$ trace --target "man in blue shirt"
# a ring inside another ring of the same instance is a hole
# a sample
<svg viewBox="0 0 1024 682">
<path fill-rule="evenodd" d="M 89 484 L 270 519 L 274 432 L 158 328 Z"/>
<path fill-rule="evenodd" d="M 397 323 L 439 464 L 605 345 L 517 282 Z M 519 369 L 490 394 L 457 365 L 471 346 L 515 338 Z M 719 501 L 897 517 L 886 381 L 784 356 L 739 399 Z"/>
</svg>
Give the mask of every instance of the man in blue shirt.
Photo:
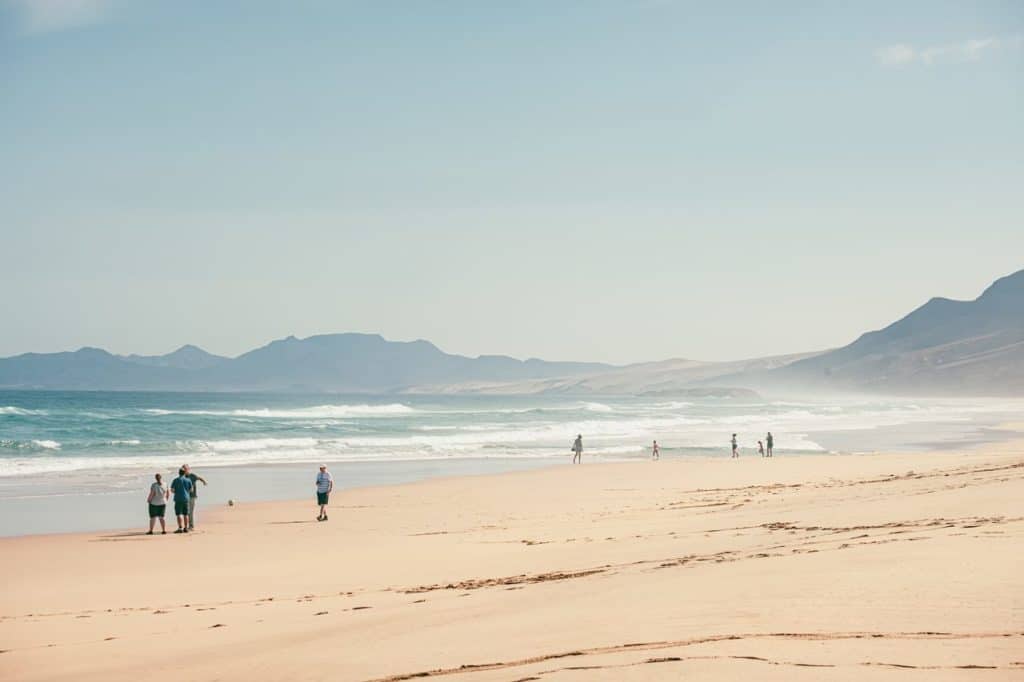
<svg viewBox="0 0 1024 682">
<path fill-rule="evenodd" d="M 171 484 L 171 489 L 174 496 L 175 512 L 177 520 L 178 528 L 174 533 L 188 533 L 188 528 L 189 506 L 192 490 L 192 482 L 186 475 L 186 470 L 183 468 L 179 468 L 178 477 L 173 480 Z"/>
</svg>

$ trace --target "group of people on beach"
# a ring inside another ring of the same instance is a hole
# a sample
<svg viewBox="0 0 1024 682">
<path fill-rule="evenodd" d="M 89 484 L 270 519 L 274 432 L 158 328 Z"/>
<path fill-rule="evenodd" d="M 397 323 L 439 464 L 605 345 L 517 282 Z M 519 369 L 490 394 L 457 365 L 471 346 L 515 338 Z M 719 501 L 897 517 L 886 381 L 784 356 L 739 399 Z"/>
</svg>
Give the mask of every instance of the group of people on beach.
<svg viewBox="0 0 1024 682">
<path fill-rule="evenodd" d="M 764 441 L 757 440 L 758 452 L 761 457 L 773 457 L 774 437 L 769 430 Z M 739 453 L 737 441 L 737 434 L 733 433 L 731 440 L 731 447 L 732 453 L 731 457 L 735 458 L 739 458 Z"/>
<path fill-rule="evenodd" d="M 148 535 L 152 535 L 158 519 L 162 534 L 167 534 L 165 517 L 167 505 L 173 494 L 174 509 L 177 523 L 176 534 L 192 532 L 195 530 L 195 509 L 198 496 L 197 484 L 201 482 L 204 486 L 208 483 L 200 476 L 192 472 L 188 463 L 179 468 L 177 476 L 168 487 L 163 482 L 162 473 L 155 473 L 155 481 L 151 484 L 147 499 L 149 514 L 149 526 Z"/>
<path fill-rule="evenodd" d="M 167 505 L 173 494 L 174 510 L 178 528 L 173 533 L 186 533 L 195 531 L 195 509 L 198 496 L 197 484 L 201 482 L 204 486 L 208 483 L 200 476 L 192 472 L 190 465 L 184 464 L 178 469 L 178 475 L 169 486 L 164 484 L 162 474 L 155 473 L 155 481 L 151 484 L 147 500 L 149 511 L 149 526 L 148 535 L 152 535 L 157 521 L 159 520 L 162 535 L 167 533 L 165 517 Z M 319 508 L 318 522 L 328 521 L 327 509 L 330 495 L 333 490 L 333 478 L 326 465 L 321 464 L 315 480 L 317 504 Z M 762 457 L 773 457 L 774 436 L 768 431 L 764 442 L 758 440 L 758 450 Z M 583 447 L 582 434 L 578 434 L 572 445 L 573 459 L 574 464 L 582 462 Z M 731 441 L 733 459 L 739 456 L 737 434 L 733 433 Z M 655 439 L 652 445 L 651 457 L 655 460 L 660 459 L 660 447 Z"/>
<path fill-rule="evenodd" d="M 769 430 L 764 441 L 758 440 L 758 452 L 763 457 L 773 457 L 774 437 Z M 582 435 L 578 434 L 572 445 L 573 459 L 574 464 L 582 462 L 583 445 L 582 440 Z M 737 434 L 733 432 L 731 440 L 731 446 L 732 458 L 739 458 L 739 452 Z M 660 447 L 656 439 L 652 443 L 651 455 L 652 459 L 656 460 L 660 459 Z"/>
<path fill-rule="evenodd" d="M 197 483 L 207 484 L 206 480 L 192 471 L 190 465 L 184 464 L 179 468 L 177 477 L 172 480 L 169 486 L 164 484 L 162 473 L 156 473 L 154 482 L 150 486 L 147 498 L 149 514 L 149 527 L 147 535 L 153 535 L 156 523 L 159 520 L 162 535 L 167 533 L 165 517 L 168 504 L 173 495 L 174 510 L 177 523 L 175 534 L 195 532 L 195 509 L 198 496 Z M 328 521 L 327 509 L 330 494 L 333 490 L 333 477 L 327 470 L 327 465 L 320 465 L 315 481 L 317 501 L 320 510 L 316 521 Z"/>
</svg>

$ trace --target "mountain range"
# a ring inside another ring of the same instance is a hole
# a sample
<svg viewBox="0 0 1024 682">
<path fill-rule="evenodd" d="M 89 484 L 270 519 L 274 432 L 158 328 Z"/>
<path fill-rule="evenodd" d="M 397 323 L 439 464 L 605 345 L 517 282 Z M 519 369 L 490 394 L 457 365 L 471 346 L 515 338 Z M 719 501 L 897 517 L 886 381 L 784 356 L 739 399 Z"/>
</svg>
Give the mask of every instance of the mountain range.
<svg viewBox="0 0 1024 682">
<path fill-rule="evenodd" d="M 603 372 L 612 366 L 598 363 L 552 362 L 535 359 L 523 361 L 506 356 L 486 355 L 473 358 L 445 353 L 427 341 L 395 342 L 374 334 L 341 333 L 298 339 L 293 336 L 275 341 L 234 358 L 216 356 L 190 344 L 162 356 L 116 355 L 97 348 L 83 348 L 76 351 L 46 354 L 28 353 L 0 360 L 0 387 L 27 389 L 102 390 L 243 391 L 281 391 L 383 393 L 399 391 L 416 386 L 479 381 L 512 381 Z"/>
<path fill-rule="evenodd" d="M 221 391 L 281 391 L 375 393 L 588 394 L 707 395 L 729 396 L 786 392 L 844 392 L 923 395 L 1024 395 L 1024 274 L 1023 270 L 997 280 L 972 302 L 935 298 L 881 330 L 867 332 L 842 349 L 731 362 L 703 362 L 679 359 L 620 366 L 599 363 L 523 360 L 497 355 L 470 357 L 445 353 L 428 341 L 394 342 L 374 334 L 343 333 L 277 340 L 234 358 L 216 356 L 190 344 L 161 356 L 117 355 L 95 348 L 48 354 L 29 353 L 0 359 L 0 387 L 23 389 Z"/>
</svg>

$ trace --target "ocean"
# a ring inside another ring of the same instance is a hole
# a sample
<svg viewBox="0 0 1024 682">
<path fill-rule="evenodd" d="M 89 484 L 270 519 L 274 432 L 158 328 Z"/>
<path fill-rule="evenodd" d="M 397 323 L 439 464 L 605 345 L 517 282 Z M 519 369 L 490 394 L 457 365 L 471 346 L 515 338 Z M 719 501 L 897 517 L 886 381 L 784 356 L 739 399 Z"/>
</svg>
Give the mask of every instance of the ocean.
<svg viewBox="0 0 1024 682">
<path fill-rule="evenodd" d="M 111 527 L 144 492 L 155 471 L 168 476 L 186 461 L 212 482 L 205 494 L 211 504 L 228 500 L 292 499 L 306 495 L 317 464 L 328 463 L 343 486 L 407 482 L 433 476 L 507 471 L 568 462 L 573 438 L 582 433 L 585 462 L 649 458 L 652 440 L 658 440 L 663 458 L 690 456 L 728 456 L 730 435 L 736 432 L 742 456 L 756 456 L 757 442 L 772 430 L 778 456 L 836 452 L 850 453 L 963 446 L 997 438 L 999 424 L 1024 420 L 1024 402 L 1005 400 L 846 399 L 825 401 L 634 398 L 392 396 L 26 391 L 0 391 L 0 518 L 0 534 Z M 70 521 L 51 511 L 56 498 L 88 498 L 91 511 Z"/>
</svg>

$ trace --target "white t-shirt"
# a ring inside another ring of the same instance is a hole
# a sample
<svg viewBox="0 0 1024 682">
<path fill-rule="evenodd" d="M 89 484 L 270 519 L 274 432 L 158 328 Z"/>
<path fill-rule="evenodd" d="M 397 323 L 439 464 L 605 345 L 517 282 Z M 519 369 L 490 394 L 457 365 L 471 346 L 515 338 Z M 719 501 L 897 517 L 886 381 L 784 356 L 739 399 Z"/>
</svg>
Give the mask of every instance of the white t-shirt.
<svg viewBox="0 0 1024 682">
<path fill-rule="evenodd" d="M 150 499 L 149 504 L 156 506 L 165 505 L 166 503 L 167 491 L 161 483 L 154 482 L 151 486 Z"/>
</svg>

